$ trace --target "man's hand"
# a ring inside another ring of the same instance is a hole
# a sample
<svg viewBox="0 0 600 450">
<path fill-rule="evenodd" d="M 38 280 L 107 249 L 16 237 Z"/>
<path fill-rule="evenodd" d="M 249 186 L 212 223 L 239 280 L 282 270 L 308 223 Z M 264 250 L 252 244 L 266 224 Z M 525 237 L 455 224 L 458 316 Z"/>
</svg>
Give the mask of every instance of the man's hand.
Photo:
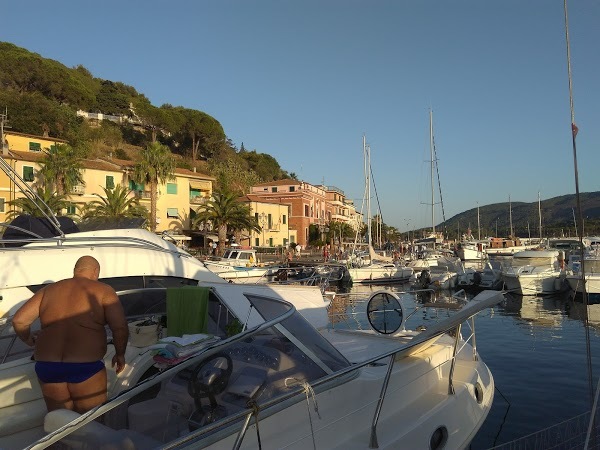
<svg viewBox="0 0 600 450">
<path fill-rule="evenodd" d="M 112 367 L 113 367 L 117 366 L 115 370 L 118 375 L 125 367 L 125 360 L 124 356 L 120 356 L 116 355 L 112 357 Z"/>
<path fill-rule="evenodd" d="M 39 332 L 40 334 L 40 330 L 38 330 L 34 332 L 30 332 L 29 337 L 25 343 L 29 346 L 34 348 Z"/>
</svg>

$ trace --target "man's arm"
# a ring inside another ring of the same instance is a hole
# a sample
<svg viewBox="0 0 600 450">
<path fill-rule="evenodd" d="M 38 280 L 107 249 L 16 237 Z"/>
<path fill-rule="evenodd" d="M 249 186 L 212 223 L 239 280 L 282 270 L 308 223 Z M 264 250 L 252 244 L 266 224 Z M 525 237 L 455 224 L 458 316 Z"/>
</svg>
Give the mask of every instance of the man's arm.
<svg viewBox="0 0 600 450">
<path fill-rule="evenodd" d="M 17 311 L 13 317 L 12 322 L 15 333 L 19 336 L 20 339 L 30 346 L 34 345 L 35 335 L 31 335 L 30 328 L 31 324 L 39 317 L 41 300 L 43 299 L 44 289 L 41 289 L 32 297 Z"/>
<path fill-rule="evenodd" d="M 129 332 L 128 326 L 122 305 L 115 291 L 110 287 L 103 298 L 103 303 L 105 314 L 105 318 L 108 325 L 112 332 L 113 338 L 113 342 L 116 352 L 111 365 L 116 366 L 116 373 L 120 373 L 125 368 L 125 358 L 124 358 Z"/>
</svg>

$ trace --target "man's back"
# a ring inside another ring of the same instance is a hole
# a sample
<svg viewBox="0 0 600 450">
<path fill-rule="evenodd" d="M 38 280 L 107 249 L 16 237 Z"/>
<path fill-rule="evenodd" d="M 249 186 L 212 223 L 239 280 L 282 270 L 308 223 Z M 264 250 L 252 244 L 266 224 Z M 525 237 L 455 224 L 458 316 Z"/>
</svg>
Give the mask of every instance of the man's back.
<svg viewBox="0 0 600 450">
<path fill-rule="evenodd" d="M 102 359 L 106 352 L 106 334 L 105 329 L 106 319 L 103 301 L 107 296 L 114 295 L 114 291 L 109 286 L 97 281 L 78 277 L 57 282 L 44 288 L 39 311 L 40 315 L 41 331 L 38 337 L 35 350 L 35 359 L 41 361 L 88 362 Z"/>
</svg>

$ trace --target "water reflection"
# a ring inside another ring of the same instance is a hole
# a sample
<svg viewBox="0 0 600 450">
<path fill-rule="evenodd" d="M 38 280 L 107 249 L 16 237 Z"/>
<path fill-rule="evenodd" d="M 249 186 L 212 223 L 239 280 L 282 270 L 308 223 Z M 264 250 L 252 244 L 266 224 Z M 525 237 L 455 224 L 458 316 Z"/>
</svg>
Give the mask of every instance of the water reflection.
<svg viewBox="0 0 600 450">
<path fill-rule="evenodd" d="M 505 294 L 504 311 L 519 318 L 527 323 L 541 327 L 561 327 L 564 315 L 566 298 L 561 296 L 536 297 L 528 296 L 523 296 L 510 293 Z"/>
</svg>

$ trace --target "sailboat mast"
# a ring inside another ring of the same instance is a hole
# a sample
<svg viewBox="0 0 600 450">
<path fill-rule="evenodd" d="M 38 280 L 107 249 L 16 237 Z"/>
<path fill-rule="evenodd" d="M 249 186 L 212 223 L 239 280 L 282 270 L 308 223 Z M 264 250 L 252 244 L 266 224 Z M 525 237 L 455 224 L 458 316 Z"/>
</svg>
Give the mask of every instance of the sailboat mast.
<svg viewBox="0 0 600 450">
<path fill-rule="evenodd" d="M 512 239 L 514 235 L 513 234 L 513 230 L 512 215 L 512 211 L 511 198 L 509 194 L 509 214 L 510 232 L 510 238 Z"/>
<path fill-rule="evenodd" d="M 540 192 L 538 192 L 538 207 L 539 225 L 539 233 L 540 243 L 542 239 L 542 224 L 541 205 Z"/>
<path fill-rule="evenodd" d="M 370 191 L 370 149 L 366 143 L 366 135 L 363 135 L 363 148 L 365 165 L 364 172 L 365 170 L 366 193 L 367 224 L 367 242 L 370 247 L 371 243 L 372 239 L 371 234 L 371 206 L 370 202 L 371 198 Z"/>
<path fill-rule="evenodd" d="M 431 181 L 431 208 L 432 228 L 433 238 L 434 236 L 433 247 L 435 248 L 436 239 L 435 236 L 435 214 L 434 183 L 434 155 L 433 132 L 433 126 L 432 111 L 431 108 L 429 112 L 430 118 L 430 159 Z"/>
<path fill-rule="evenodd" d="M 481 240 L 480 221 L 479 208 L 479 206 L 477 202 L 477 214 L 478 232 L 478 240 Z"/>
</svg>

